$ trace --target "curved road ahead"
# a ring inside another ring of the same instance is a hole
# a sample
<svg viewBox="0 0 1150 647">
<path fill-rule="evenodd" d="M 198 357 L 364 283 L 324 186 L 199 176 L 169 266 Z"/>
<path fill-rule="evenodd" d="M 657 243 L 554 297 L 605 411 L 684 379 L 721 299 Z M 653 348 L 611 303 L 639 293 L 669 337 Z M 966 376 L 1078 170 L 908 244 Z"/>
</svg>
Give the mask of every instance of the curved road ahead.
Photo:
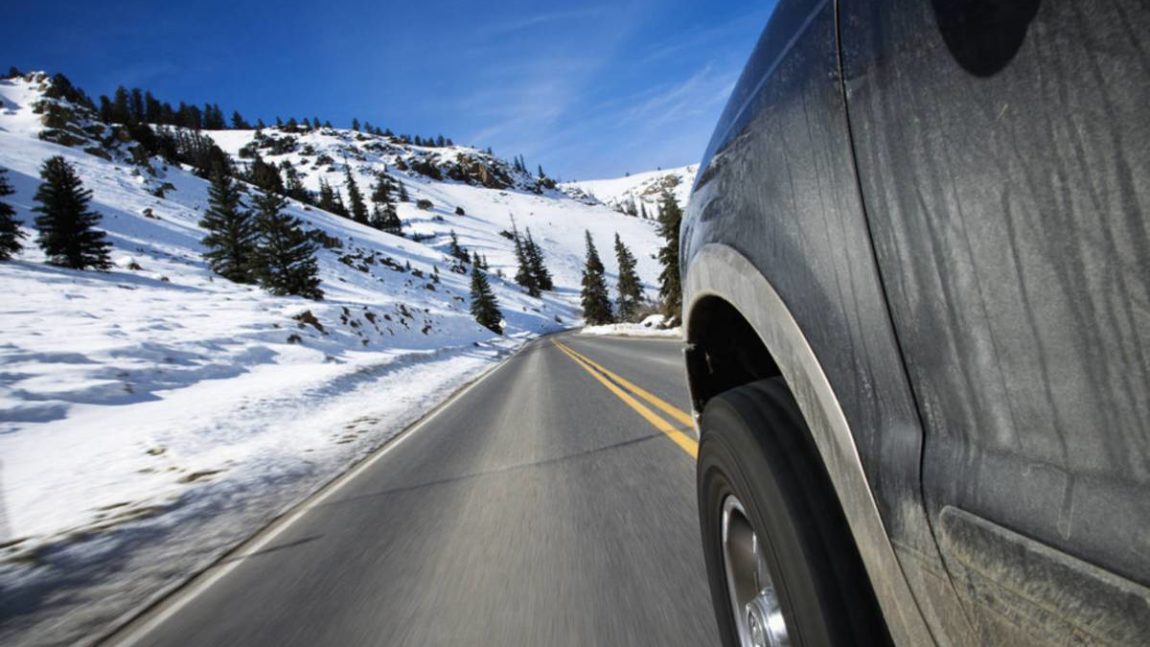
<svg viewBox="0 0 1150 647">
<path fill-rule="evenodd" d="M 113 640 L 114 644 L 165 645 L 710 645 L 718 643 L 700 548 L 694 498 L 694 446 L 681 411 L 689 410 L 679 343 L 673 341 L 565 336 L 537 340 L 280 525 L 270 530 Z"/>
</svg>

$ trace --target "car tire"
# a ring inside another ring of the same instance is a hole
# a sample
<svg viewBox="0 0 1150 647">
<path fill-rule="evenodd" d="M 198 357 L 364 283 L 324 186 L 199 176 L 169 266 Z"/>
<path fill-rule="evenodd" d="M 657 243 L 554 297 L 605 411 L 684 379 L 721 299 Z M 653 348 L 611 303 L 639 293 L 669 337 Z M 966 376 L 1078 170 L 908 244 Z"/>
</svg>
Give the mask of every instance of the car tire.
<svg viewBox="0 0 1150 647">
<path fill-rule="evenodd" d="M 734 388 L 709 400 L 700 419 L 701 435 L 697 467 L 699 507 L 703 544 L 714 609 L 724 645 L 890 645 L 889 635 L 839 504 L 799 409 L 781 377 Z"/>
</svg>

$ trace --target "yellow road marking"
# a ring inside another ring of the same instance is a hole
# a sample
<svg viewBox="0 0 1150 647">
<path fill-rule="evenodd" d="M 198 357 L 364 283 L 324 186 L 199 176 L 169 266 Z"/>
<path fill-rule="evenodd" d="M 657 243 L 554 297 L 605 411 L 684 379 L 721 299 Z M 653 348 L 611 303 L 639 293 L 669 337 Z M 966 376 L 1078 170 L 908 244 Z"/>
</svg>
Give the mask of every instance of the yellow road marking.
<svg viewBox="0 0 1150 647">
<path fill-rule="evenodd" d="M 622 377 L 608 370 L 589 358 L 555 339 L 554 343 L 574 354 L 607 376 L 618 384 L 674 418 L 684 425 L 693 428 L 694 420 L 690 414 L 670 404 Z"/>
<path fill-rule="evenodd" d="M 566 354 L 582 368 L 657 429 L 666 435 L 686 453 L 693 458 L 697 458 L 697 442 L 645 406 L 628 393 L 599 373 L 571 350 L 556 340 L 555 345 Z"/>
</svg>

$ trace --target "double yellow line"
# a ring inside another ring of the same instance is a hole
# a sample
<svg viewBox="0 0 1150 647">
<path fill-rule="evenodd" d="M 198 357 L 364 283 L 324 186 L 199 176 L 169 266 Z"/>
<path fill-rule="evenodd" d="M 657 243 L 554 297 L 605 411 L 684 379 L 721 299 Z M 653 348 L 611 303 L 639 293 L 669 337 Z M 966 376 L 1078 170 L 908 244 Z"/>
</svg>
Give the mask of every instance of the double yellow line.
<svg viewBox="0 0 1150 647">
<path fill-rule="evenodd" d="M 611 392 L 657 429 L 666 435 L 686 453 L 693 458 L 697 458 L 697 443 L 695 439 L 639 401 L 636 397 L 640 398 L 690 430 L 693 425 L 692 415 L 668 403 L 574 350 L 557 340 L 553 340 L 554 345 L 567 355 Z"/>
</svg>

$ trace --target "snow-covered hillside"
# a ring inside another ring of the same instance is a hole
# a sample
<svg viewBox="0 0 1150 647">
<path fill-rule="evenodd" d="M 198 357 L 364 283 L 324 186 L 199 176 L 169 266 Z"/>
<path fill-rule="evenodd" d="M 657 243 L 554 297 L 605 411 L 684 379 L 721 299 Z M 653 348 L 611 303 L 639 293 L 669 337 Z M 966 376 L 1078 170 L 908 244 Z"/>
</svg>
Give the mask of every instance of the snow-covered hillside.
<svg viewBox="0 0 1150 647">
<path fill-rule="evenodd" d="M 589 204 L 601 203 L 619 211 L 646 213 L 650 219 L 658 218 L 660 198 L 663 192 L 670 189 L 681 207 L 685 209 L 697 170 L 697 164 L 683 167 L 632 174 L 624 177 L 563 183 L 559 187 L 570 196 Z"/>
<path fill-rule="evenodd" d="M 412 422 L 439 401 L 533 336 L 576 324 L 585 230 L 591 231 L 610 274 L 616 269 L 611 244 L 617 232 L 639 258 L 638 273 L 653 293 L 658 268 L 651 256 L 659 243 L 652 223 L 619 214 L 606 206 L 584 204 L 552 189 L 536 193 L 514 177 L 506 184 L 487 175 L 494 161 L 463 167 L 484 154 L 466 147 L 422 149 L 347 130 L 324 129 L 301 135 L 265 130 L 263 135 L 297 138 L 291 152 L 261 151 L 266 161 L 289 160 L 304 172 L 304 185 L 317 190 L 321 175 L 334 187 L 343 187 L 346 160 L 365 194 L 383 168 L 405 185 L 412 200 L 398 205 L 409 238 L 397 237 L 293 201 L 288 211 L 339 244 L 318 251 L 324 301 L 284 298 L 213 276 L 202 259 L 200 219 L 207 204 L 207 182 L 184 169 L 151 159 L 151 174 L 118 149 L 84 152 L 90 141 L 71 147 L 43 140 L 43 115 L 32 110 L 48 85 L 44 76 L 0 80 L 0 161 L 17 193 L 6 198 L 26 227 L 25 250 L 15 261 L 0 263 L 0 330 L 0 575 L 9 589 L 49 590 L 54 582 L 100 581 L 101 596 L 75 595 L 67 604 L 86 608 L 85 621 L 96 627 L 207 560 Z M 108 234 L 116 267 L 109 272 L 81 272 L 49 266 L 35 244 L 32 207 L 41 162 L 60 154 L 76 167 Z M 502 337 L 477 325 L 468 310 L 468 276 L 451 272 L 446 252 L 451 230 L 464 248 L 484 256 L 507 325 Z M 541 245 L 557 288 L 537 299 L 495 274 L 515 275 L 511 219 Z M 476 172 L 475 178 L 437 180 L 398 168 L 417 159 Z M 255 131 L 216 131 L 208 134 L 242 164 L 240 150 L 253 142 Z M 127 545 L 151 558 L 92 570 L 102 555 L 122 554 Z M 61 625 L 55 638 L 69 640 L 85 628 Z"/>
</svg>

